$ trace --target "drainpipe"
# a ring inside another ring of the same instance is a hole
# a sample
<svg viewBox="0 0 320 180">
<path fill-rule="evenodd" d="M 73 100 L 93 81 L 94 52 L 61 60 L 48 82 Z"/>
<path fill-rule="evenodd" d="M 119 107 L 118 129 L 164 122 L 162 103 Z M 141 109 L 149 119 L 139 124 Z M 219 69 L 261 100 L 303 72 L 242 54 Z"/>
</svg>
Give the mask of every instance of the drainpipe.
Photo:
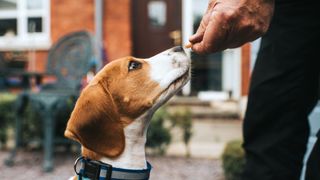
<svg viewBox="0 0 320 180">
<path fill-rule="evenodd" d="M 182 0 L 182 44 L 184 45 L 188 43 L 189 42 L 189 38 L 193 33 L 193 13 L 192 4 L 192 0 Z M 190 81 L 183 87 L 182 92 L 182 94 L 186 96 L 190 95 L 191 91 L 191 83 Z M 191 52 L 192 51 L 188 50 L 186 52 L 190 58 Z"/>
<path fill-rule="evenodd" d="M 103 36 L 103 0 L 95 0 L 95 33 L 97 44 L 97 50 L 96 54 L 97 62 L 102 63 L 100 64 L 99 64 L 97 68 L 101 68 L 99 67 L 103 63 L 102 60 Z"/>
</svg>

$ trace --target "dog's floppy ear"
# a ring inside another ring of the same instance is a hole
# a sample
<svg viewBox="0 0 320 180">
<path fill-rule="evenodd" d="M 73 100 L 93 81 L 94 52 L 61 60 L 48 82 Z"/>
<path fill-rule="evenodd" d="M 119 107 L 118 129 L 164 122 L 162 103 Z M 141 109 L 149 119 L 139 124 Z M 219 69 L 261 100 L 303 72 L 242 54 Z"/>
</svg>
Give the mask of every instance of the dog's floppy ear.
<svg viewBox="0 0 320 180">
<path fill-rule="evenodd" d="M 115 157 L 121 154 L 124 149 L 125 143 L 123 128 L 123 126 L 120 122 L 118 113 L 110 93 L 107 88 L 103 86 L 101 82 L 99 82 L 90 85 L 84 89 L 79 98 L 68 122 L 67 127 L 65 131 L 65 136 L 71 139 L 75 140 L 79 142 L 86 148 L 107 157 Z"/>
</svg>

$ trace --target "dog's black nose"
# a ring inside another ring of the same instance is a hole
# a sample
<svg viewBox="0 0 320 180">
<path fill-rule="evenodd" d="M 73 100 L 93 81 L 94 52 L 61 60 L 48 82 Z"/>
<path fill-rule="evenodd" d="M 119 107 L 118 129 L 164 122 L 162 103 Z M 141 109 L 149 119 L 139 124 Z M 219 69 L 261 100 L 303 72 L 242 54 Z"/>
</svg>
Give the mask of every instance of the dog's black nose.
<svg viewBox="0 0 320 180">
<path fill-rule="evenodd" d="M 177 46 L 172 49 L 174 53 L 175 52 L 183 52 L 184 51 L 182 47 L 183 46 Z"/>
</svg>

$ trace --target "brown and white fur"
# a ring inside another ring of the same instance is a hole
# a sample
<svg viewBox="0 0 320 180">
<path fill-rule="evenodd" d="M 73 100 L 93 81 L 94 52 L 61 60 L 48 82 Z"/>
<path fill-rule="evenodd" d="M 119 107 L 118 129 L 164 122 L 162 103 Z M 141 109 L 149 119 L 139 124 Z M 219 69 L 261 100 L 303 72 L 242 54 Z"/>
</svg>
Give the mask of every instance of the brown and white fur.
<svg viewBox="0 0 320 180">
<path fill-rule="evenodd" d="M 174 47 L 147 59 L 140 59 L 132 57 L 126 57 L 111 62 L 102 69 L 82 92 L 79 98 L 68 122 L 65 132 L 65 136 L 82 144 L 82 156 L 95 160 L 98 160 L 110 164 L 114 167 L 129 169 L 147 169 L 145 151 L 146 135 L 148 126 L 152 116 L 155 111 L 181 89 L 190 80 L 190 60 L 181 47 Z"/>
</svg>

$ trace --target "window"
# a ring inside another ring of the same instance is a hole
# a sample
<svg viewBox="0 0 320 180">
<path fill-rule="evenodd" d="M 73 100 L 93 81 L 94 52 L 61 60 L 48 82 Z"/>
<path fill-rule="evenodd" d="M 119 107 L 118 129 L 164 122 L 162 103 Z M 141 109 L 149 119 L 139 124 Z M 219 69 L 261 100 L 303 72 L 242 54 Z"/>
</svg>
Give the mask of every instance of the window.
<svg viewBox="0 0 320 180">
<path fill-rule="evenodd" d="M 13 50 L 19 50 L 42 49 L 47 49 L 51 46 L 50 37 L 50 0 L 0 0 L 0 51 Z"/>
<path fill-rule="evenodd" d="M 149 20 L 150 24 L 154 27 L 162 27 L 166 25 L 166 16 L 167 16 L 166 12 L 167 10 L 166 3 L 165 1 L 161 1 L 157 0 L 158 1 L 153 0 L 148 3 L 148 12 Z"/>
</svg>

